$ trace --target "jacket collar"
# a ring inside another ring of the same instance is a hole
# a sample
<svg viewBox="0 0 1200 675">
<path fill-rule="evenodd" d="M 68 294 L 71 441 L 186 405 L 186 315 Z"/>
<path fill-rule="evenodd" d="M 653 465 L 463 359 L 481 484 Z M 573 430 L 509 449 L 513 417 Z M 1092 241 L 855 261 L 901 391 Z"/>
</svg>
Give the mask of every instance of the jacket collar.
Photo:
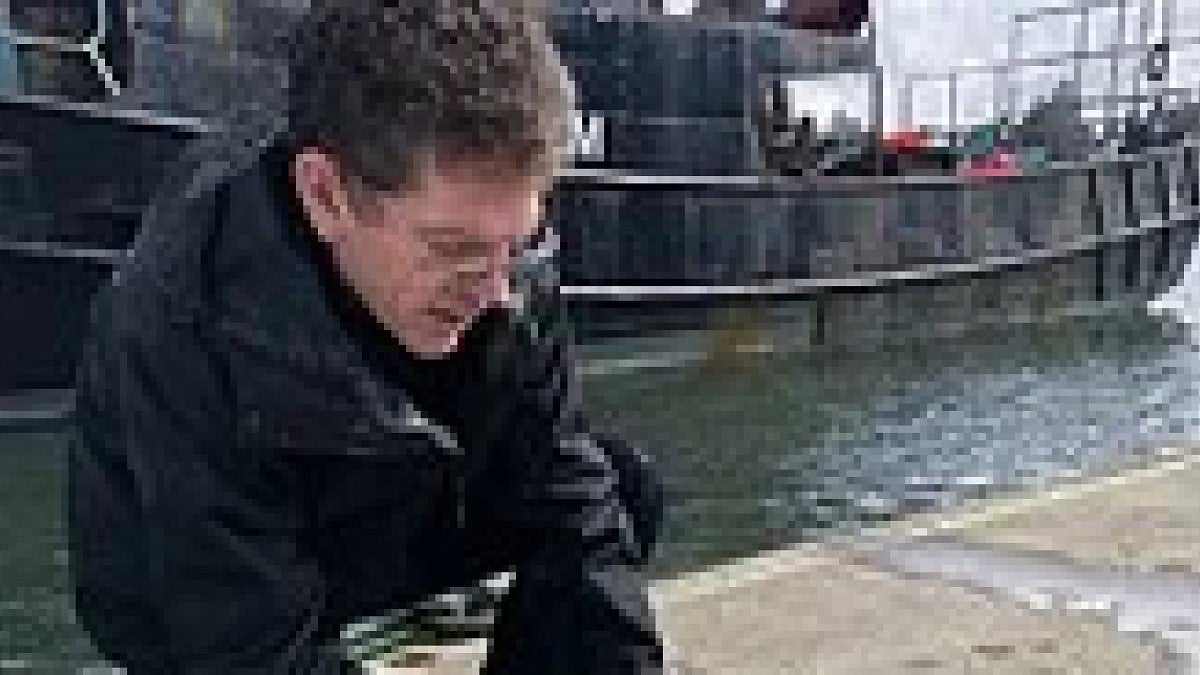
<svg viewBox="0 0 1200 675">
<path fill-rule="evenodd" d="M 277 144 L 267 147 L 257 161 L 222 185 L 217 201 L 220 233 L 213 273 L 220 289 L 215 326 L 237 347 L 254 351 L 266 359 L 282 359 L 287 370 L 308 381 L 366 402 L 380 422 L 397 429 L 417 429 L 443 437 L 442 445 L 454 445 L 452 437 L 418 410 L 404 390 L 385 376 L 370 354 L 370 332 L 384 330 L 337 273 L 328 253 L 309 228 L 289 182 L 286 147 Z"/>
<path fill-rule="evenodd" d="M 384 330 L 337 272 L 328 251 L 308 226 L 288 176 L 288 152 L 282 142 L 267 144 L 258 159 L 221 186 L 217 201 L 219 242 L 212 272 L 220 290 L 216 323 L 237 345 L 256 350 L 266 358 L 283 359 L 288 370 L 314 382 L 372 402 L 372 407 L 383 412 L 386 424 L 420 428 L 443 438 L 443 446 L 451 439 L 416 408 L 405 390 L 385 376 L 370 348 Z M 535 329 L 534 298 L 545 296 L 556 284 L 552 261 L 557 248 L 557 239 L 549 228 L 545 239 L 528 252 L 514 286 L 511 310 L 500 310 L 479 320 L 466 339 L 468 350 L 477 350 L 491 378 L 504 369 L 518 333 Z M 496 328 L 502 325 L 518 325 L 518 332 Z"/>
</svg>

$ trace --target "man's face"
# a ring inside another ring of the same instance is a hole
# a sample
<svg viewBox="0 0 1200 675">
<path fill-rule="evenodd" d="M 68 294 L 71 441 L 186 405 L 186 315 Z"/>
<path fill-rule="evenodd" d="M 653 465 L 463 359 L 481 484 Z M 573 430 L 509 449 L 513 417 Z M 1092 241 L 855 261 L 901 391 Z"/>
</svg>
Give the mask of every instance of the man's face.
<svg viewBox="0 0 1200 675">
<path fill-rule="evenodd" d="M 434 359 L 456 351 L 461 338 L 473 321 L 489 307 L 506 302 L 509 281 L 517 255 L 539 227 L 544 181 L 498 169 L 494 163 L 463 161 L 435 167 L 431 161 L 415 185 L 403 193 L 372 196 L 367 204 L 351 208 L 334 164 L 322 153 L 306 152 L 297 156 L 293 169 L 298 192 L 318 235 L 331 247 L 341 272 L 374 314 L 415 356 Z"/>
</svg>

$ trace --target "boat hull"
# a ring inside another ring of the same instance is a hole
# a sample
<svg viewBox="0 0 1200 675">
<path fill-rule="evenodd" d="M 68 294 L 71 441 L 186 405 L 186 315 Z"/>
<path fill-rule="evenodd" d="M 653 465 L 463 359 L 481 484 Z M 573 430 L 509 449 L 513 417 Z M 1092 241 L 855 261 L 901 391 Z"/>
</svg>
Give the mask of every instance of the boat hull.
<svg viewBox="0 0 1200 675">
<path fill-rule="evenodd" d="M 1179 283 L 1193 255 L 1200 233 L 1200 220 L 1192 218 L 1141 228 L 1082 249 L 1039 256 L 902 270 L 890 275 L 796 284 L 796 290 L 788 290 L 787 283 L 760 287 L 690 288 L 689 292 L 631 297 L 614 288 L 610 294 L 567 292 L 563 302 L 580 342 L 591 352 L 613 354 L 641 344 L 639 351 L 704 353 L 724 350 L 765 351 L 824 346 L 843 351 L 868 350 L 892 340 L 960 332 L 998 323 L 1048 322 L 1063 316 L 1144 306 Z"/>
</svg>

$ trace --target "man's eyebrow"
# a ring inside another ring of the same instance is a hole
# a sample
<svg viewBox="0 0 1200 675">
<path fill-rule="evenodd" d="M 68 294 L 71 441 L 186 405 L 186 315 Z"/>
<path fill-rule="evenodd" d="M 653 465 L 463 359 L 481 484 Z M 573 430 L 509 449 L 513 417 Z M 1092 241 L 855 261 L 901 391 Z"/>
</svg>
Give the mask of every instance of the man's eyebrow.
<svg viewBox="0 0 1200 675">
<path fill-rule="evenodd" d="M 464 243 L 480 242 L 484 240 L 475 233 L 473 228 L 469 224 L 426 221 L 419 221 L 414 224 L 417 234 L 454 234 Z M 524 248 L 535 244 L 543 239 L 548 228 L 548 224 L 543 221 L 538 223 L 537 227 L 530 233 L 516 238 L 515 243 Z"/>
<path fill-rule="evenodd" d="M 435 223 L 422 224 L 418 223 L 415 228 L 415 232 L 418 237 L 426 242 L 440 245 L 451 244 L 458 246 L 471 246 L 483 243 L 483 239 L 473 232 L 471 227 L 463 224 Z"/>
<path fill-rule="evenodd" d="M 421 233 L 450 233 L 469 234 L 471 229 L 466 223 L 458 223 L 438 221 L 416 221 L 415 226 L 416 230 Z"/>
</svg>

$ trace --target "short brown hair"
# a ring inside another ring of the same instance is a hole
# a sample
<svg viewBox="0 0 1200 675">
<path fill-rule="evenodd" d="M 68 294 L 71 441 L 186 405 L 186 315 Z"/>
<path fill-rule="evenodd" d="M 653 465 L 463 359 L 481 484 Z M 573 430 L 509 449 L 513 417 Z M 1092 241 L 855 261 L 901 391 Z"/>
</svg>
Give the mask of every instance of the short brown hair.
<svg viewBox="0 0 1200 675">
<path fill-rule="evenodd" d="M 532 177 L 549 177 L 559 170 L 566 151 L 573 100 L 571 85 L 533 6 L 504 0 L 314 0 L 314 7 L 300 23 L 291 43 L 290 123 L 294 149 L 314 144 L 334 153 L 346 169 L 367 188 L 389 191 L 409 187 L 422 157 L 480 158 L 501 163 Z"/>
</svg>

